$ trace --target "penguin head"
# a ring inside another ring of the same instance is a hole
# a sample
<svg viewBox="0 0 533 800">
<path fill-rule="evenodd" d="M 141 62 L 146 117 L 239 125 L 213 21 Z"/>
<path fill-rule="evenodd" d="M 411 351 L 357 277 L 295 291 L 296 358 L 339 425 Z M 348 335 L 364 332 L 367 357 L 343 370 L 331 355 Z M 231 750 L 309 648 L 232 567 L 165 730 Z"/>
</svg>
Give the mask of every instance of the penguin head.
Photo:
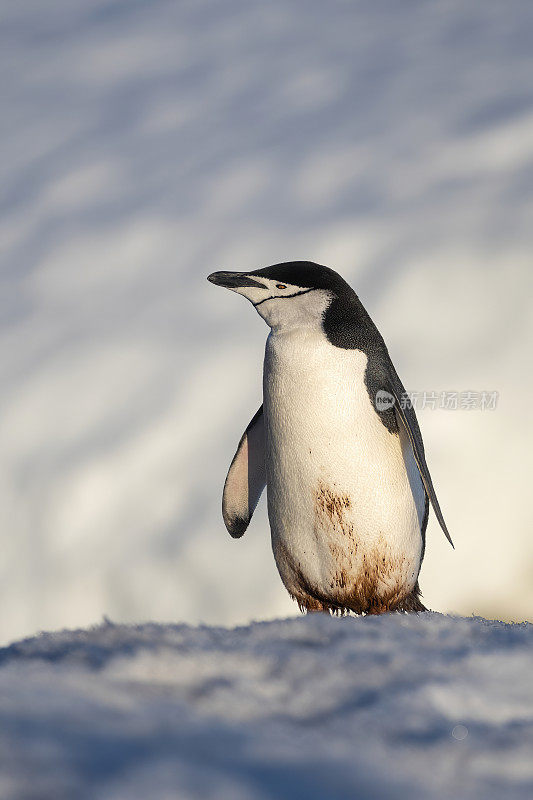
<svg viewBox="0 0 533 800">
<path fill-rule="evenodd" d="M 225 287 L 242 295 L 248 299 L 271 328 L 278 329 L 311 326 L 321 324 L 324 313 L 336 296 L 352 291 L 343 278 L 330 268 L 306 261 L 296 261 L 277 264 L 249 272 L 215 272 L 208 276 L 208 280 L 217 285 Z"/>
</svg>

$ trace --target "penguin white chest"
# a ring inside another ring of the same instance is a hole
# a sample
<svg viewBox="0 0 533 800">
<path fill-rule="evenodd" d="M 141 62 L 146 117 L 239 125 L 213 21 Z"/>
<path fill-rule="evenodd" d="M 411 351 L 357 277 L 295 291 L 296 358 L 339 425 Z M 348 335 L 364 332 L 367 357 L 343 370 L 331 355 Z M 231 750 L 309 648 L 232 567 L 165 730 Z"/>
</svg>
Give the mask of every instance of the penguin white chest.
<svg viewBox="0 0 533 800">
<path fill-rule="evenodd" d="M 390 433 L 374 410 L 364 381 L 368 358 L 361 350 L 347 350 L 331 345 L 320 329 L 300 329 L 270 334 L 267 342 L 264 371 L 264 399 L 268 508 L 274 554 L 283 582 L 291 594 L 307 608 L 309 595 L 325 605 L 340 606 L 366 611 L 370 596 L 385 607 L 412 591 L 418 575 L 422 550 L 421 526 L 426 498 L 409 443 L 402 433 Z"/>
</svg>

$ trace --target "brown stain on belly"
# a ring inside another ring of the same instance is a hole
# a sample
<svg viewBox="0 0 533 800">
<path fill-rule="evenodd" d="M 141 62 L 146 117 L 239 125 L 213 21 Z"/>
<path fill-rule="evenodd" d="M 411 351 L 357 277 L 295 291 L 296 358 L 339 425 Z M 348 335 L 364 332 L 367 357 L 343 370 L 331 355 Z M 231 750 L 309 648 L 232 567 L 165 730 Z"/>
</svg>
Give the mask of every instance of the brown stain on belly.
<svg viewBox="0 0 533 800">
<path fill-rule="evenodd" d="M 420 599 L 419 582 L 405 584 L 401 579 L 405 557 L 391 554 L 386 540 L 362 554 L 362 564 L 354 581 L 354 560 L 358 547 L 354 527 L 347 513 L 353 506 L 350 496 L 326 485 L 322 480 L 314 494 L 314 533 L 316 546 L 326 543 L 331 555 L 334 568 L 327 586 L 315 586 L 307 578 L 293 556 L 280 541 L 277 546 L 276 559 L 280 573 L 291 597 L 296 600 L 301 611 L 311 612 L 320 611 L 341 615 L 350 612 L 358 614 L 379 614 L 391 611 L 426 611 Z"/>
<path fill-rule="evenodd" d="M 347 575 L 346 571 L 341 568 L 336 570 L 327 593 L 303 580 L 298 583 L 297 589 L 288 590 L 291 597 L 297 601 L 300 611 L 305 612 L 321 611 L 341 615 L 352 613 L 360 615 L 376 615 L 392 611 L 422 612 L 427 610 L 421 600 L 421 592 L 417 580 L 412 588 L 399 582 L 384 591 L 381 589 L 378 594 L 379 578 L 374 571 L 368 570 L 355 581 Z"/>
<path fill-rule="evenodd" d="M 323 541 L 325 533 L 328 547 L 335 562 L 339 563 L 347 558 L 350 562 L 356 553 L 357 543 L 353 525 L 350 521 L 347 513 L 352 507 L 352 500 L 348 494 L 337 491 L 334 484 L 332 488 L 320 481 L 314 495 L 314 533 L 317 541 Z M 330 533 L 339 534 L 338 538 L 331 538 Z M 339 575 L 339 581 L 343 577 Z"/>
<path fill-rule="evenodd" d="M 344 533 L 353 533 L 353 527 L 347 522 L 345 512 L 353 506 L 350 498 L 348 494 L 339 493 L 325 485 L 323 482 L 319 482 L 318 488 L 315 493 L 315 516 L 321 527 L 327 527 L 331 526 L 336 530 L 342 531 Z"/>
<path fill-rule="evenodd" d="M 289 592 L 296 599 L 301 610 L 313 611 L 317 610 L 343 614 L 350 611 L 359 614 L 378 614 L 393 610 L 418 611 L 426 610 L 420 599 L 419 581 L 407 585 L 400 579 L 405 558 L 390 554 L 388 545 L 385 541 L 362 555 L 362 566 L 356 581 L 353 577 L 353 561 L 357 551 L 356 533 L 347 513 L 353 506 L 350 496 L 320 481 L 314 496 L 314 511 L 315 519 L 314 532 L 317 543 L 325 536 L 335 569 L 330 579 L 327 593 L 309 585 L 299 568 L 292 570 L 299 590 Z"/>
<path fill-rule="evenodd" d="M 420 591 L 417 580 L 414 585 L 407 584 L 400 578 L 404 569 L 405 557 L 389 554 L 387 543 L 383 542 L 368 553 L 363 555 L 362 568 L 356 582 L 353 582 L 345 596 L 339 599 L 346 608 L 359 614 L 380 614 L 385 612 L 397 610 L 412 611 L 426 611 L 420 599 Z"/>
</svg>

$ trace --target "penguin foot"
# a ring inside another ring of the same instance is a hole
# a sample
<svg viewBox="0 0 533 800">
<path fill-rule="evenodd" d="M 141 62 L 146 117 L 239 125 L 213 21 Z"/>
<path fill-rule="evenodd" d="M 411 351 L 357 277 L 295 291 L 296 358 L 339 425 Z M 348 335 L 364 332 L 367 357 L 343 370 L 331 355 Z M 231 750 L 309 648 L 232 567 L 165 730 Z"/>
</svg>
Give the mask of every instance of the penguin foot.
<svg viewBox="0 0 533 800">
<path fill-rule="evenodd" d="M 298 596 L 290 592 L 289 593 L 292 599 L 296 601 L 300 612 L 308 614 L 313 613 L 325 613 L 333 615 L 343 615 L 349 612 L 349 609 L 334 605 L 329 603 L 324 600 L 320 600 L 308 594 Z"/>
<path fill-rule="evenodd" d="M 376 596 L 365 597 L 364 603 L 359 597 L 356 603 L 355 598 L 347 599 L 346 604 L 337 604 L 329 602 L 324 598 L 320 599 L 306 592 L 298 595 L 289 592 L 292 598 L 297 602 L 299 609 L 302 613 L 325 613 L 342 616 L 350 613 L 360 615 L 377 615 L 385 613 L 401 611 L 406 612 L 424 612 L 428 610 L 421 601 L 421 591 L 417 581 L 411 592 L 403 597 L 394 596 L 389 598 L 383 598 Z"/>
<path fill-rule="evenodd" d="M 402 598 L 398 598 L 397 594 L 394 598 L 370 598 L 368 607 L 363 613 L 370 615 L 375 615 L 384 613 L 401 611 L 406 612 L 425 612 L 428 610 L 423 604 L 420 598 L 421 593 L 418 580 L 411 592 Z"/>
<path fill-rule="evenodd" d="M 421 593 L 419 585 L 417 580 L 414 588 L 394 610 L 410 612 L 426 612 L 428 610 L 421 601 Z"/>
</svg>

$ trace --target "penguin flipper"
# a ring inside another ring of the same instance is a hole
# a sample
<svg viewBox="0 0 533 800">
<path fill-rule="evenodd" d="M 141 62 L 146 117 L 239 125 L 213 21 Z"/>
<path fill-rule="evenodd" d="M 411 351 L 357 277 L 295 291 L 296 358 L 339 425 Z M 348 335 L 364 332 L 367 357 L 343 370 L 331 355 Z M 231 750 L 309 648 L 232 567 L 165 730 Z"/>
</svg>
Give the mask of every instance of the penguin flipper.
<svg viewBox="0 0 533 800">
<path fill-rule="evenodd" d="M 395 398 L 395 409 L 398 422 L 406 431 L 412 447 L 415 460 L 427 495 L 435 512 L 438 521 L 446 537 L 454 549 L 454 545 L 444 520 L 425 458 L 424 447 L 414 408 L 404 400 L 405 391 L 400 379 L 393 367 L 389 381 L 389 390 Z"/>
<path fill-rule="evenodd" d="M 224 522 L 228 531 L 233 538 L 239 538 L 245 533 L 266 483 L 265 448 L 265 431 L 263 409 L 262 405 L 249 423 L 240 441 L 238 447 L 230 466 L 226 479 L 223 492 L 222 510 Z"/>
</svg>

